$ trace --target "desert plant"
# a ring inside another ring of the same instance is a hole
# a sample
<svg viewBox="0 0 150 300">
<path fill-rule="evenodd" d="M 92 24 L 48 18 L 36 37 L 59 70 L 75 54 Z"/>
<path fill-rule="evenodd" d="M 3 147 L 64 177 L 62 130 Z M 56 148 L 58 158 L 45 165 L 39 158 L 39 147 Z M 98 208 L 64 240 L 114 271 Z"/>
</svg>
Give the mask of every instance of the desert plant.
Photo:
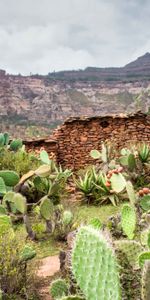
<svg viewBox="0 0 150 300">
<path fill-rule="evenodd" d="M 150 260 L 149 260 L 145 262 L 142 272 L 142 288 L 141 292 L 142 300 L 149 300 L 150 298 Z"/>
<path fill-rule="evenodd" d="M 123 231 L 128 237 L 129 239 L 133 239 L 135 230 L 136 228 L 136 212 L 134 207 L 130 205 L 127 204 L 123 206 L 121 213 L 121 224 Z"/>
<path fill-rule="evenodd" d="M 121 299 L 121 295 L 119 279 L 118 266 L 112 247 L 102 233 L 93 228 L 89 226 L 85 226 L 80 228 L 76 236 L 72 253 L 72 270 L 78 285 L 83 292 L 87 300 L 99 299 L 103 300 L 104 299 Z"/>
<path fill-rule="evenodd" d="M 68 289 L 69 289 L 68 285 L 65 280 L 61 279 L 56 279 L 54 282 L 53 280 L 50 286 L 50 292 L 51 296 L 55 299 L 59 299 L 64 296 L 68 295 Z"/>
<path fill-rule="evenodd" d="M 138 150 L 138 154 L 139 158 L 142 163 L 146 163 L 149 162 L 150 156 L 150 150 L 149 145 L 148 145 L 144 143 L 140 145 L 139 144 Z"/>
</svg>

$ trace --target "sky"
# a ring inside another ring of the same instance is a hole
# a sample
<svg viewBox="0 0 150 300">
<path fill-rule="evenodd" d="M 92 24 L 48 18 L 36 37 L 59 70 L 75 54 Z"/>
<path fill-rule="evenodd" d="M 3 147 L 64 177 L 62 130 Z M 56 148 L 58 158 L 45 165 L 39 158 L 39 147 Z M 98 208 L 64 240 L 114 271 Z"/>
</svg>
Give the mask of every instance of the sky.
<svg viewBox="0 0 150 300">
<path fill-rule="evenodd" d="M 123 66 L 143 54 L 150 51 L 150 0 L 0 0 L 0 69 L 5 69 L 8 73 L 15 74 L 20 73 L 24 75 L 33 74 L 46 74 L 50 72 L 62 70 L 83 69 L 89 66 L 101 67 L 118 66 Z"/>
</svg>

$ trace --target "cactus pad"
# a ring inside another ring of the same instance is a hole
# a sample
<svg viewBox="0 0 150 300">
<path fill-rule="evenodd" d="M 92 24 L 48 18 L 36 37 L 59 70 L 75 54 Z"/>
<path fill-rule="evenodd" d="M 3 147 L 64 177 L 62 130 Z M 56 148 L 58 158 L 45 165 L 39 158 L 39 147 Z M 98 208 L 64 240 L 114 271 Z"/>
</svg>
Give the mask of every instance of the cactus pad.
<svg viewBox="0 0 150 300">
<path fill-rule="evenodd" d="M 61 279 L 58 279 L 54 281 L 51 284 L 50 288 L 50 292 L 51 296 L 55 299 L 59 299 L 64 296 L 68 294 L 68 286 L 65 280 Z"/>
<path fill-rule="evenodd" d="M 25 246 L 22 251 L 21 254 L 21 261 L 27 261 L 32 259 L 36 256 L 36 252 L 31 246 L 25 245 Z"/>
<path fill-rule="evenodd" d="M 129 239 L 133 239 L 134 237 L 134 233 L 136 226 L 136 213 L 134 207 L 131 206 L 127 204 L 123 206 L 121 213 L 121 224 L 123 231 L 127 236 Z"/>
<path fill-rule="evenodd" d="M 129 181 L 127 181 L 126 186 L 127 193 L 130 201 L 133 206 L 136 201 L 136 197 L 134 189 L 132 183 Z"/>
<path fill-rule="evenodd" d="M 36 171 L 35 169 L 35 173 L 37 176 L 44 177 L 48 177 L 46 176 L 50 175 L 50 173 L 51 169 L 49 165 L 41 165 Z"/>
<path fill-rule="evenodd" d="M 141 294 L 142 300 L 149 300 L 150 298 L 150 261 L 146 261 L 143 268 L 142 275 L 142 289 Z"/>
<path fill-rule="evenodd" d="M 26 198 L 19 193 L 16 193 L 13 198 L 13 201 L 15 206 L 17 210 L 18 211 L 23 214 L 26 212 L 27 207 L 26 202 Z"/>
<path fill-rule="evenodd" d="M 5 171 L 0 171 L 0 177 L 3 178 L 4 182 L 5 182 L 6 186 L 12 186 L 12 187 L 18 184 L 19 180 L 19 177 L 17 173 L 13 171 L 7 170 L 3 170 Z"/>
<path fill-rule="evenodd" d="M 40 210 L 41 216 L 46 220 L 50 220 L 52 218 L 54 210 L 54 208 L 53 204 L 50 199 L 46 196 L 45 196 L 41 199 Z"/>
<path fill-rule="evenodd" d="M 126 257 L 129 263 L 133 268 L 134 269 L 139 269 L 139 256 L 141 252 L 142 254 L 143 248 L 139 242 L 127 240 L 117 240 L 119 241 L 115 241 L 115 245 L 116 249 L 120 251 L 125 254 Z"/>
<path fill-rule="evenodd" d="M 18 151 L 22 146 L 23 144 L 21 139 L 17 139 L 13 140 L 10 144 L 10 150 L 14 151 Z"/>
<path fill-rule="evenodd" d="M 110 178 L 112 190 L 113 190 L 117 193 L 119 193 L 123 191 L 126 186 L 126 181 L 124 177 L 121 173 L 117 174 L 113 174 L 111 178 Z"/>
<path fill-rule="evenodd" d="M 64 225 L 68 225 L 72 223 L 73 218 L 73 214 L 71 213 L 72 212 L 67 210 L 63 212 L 63 221 Z"/>
<path fill-rule="evenodd" d="M 118 268 L 117 262 L 115 256 L 111 247 L 101 232 L 95 229 L 90 226 L 85 226 L 80 228 L 79 232 L 77 233 L 72 254 L 72 265 L 73 273 L 77 282 L 77 283 L 85 296 L 87 300 L 101 299 L 102 300 L 113 300 L 111 299 L 119 300 L 121 299 L 120 290 L 120 286 Z"/>
</svg>

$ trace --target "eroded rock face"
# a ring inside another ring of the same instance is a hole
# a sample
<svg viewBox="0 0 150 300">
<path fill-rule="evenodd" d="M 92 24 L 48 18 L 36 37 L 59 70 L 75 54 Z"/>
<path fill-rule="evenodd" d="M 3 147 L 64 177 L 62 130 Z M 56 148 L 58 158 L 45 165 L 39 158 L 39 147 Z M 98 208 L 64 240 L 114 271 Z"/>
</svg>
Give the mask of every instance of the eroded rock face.
<svg viewBox="0 0 150 300">
<path fill-rule="evenodd" d="M 46 76 L 29 76 L 25 77 L 20 75 L 16 76 L 10 75 L 0 69 L 0 119 L 1 117 L 0 131 L 8 130 L 14 137 L 21 131 L 21 136 L 24 137 L 24 128 L 29 125 L 49 126 L 53 125 L 54 127 L 58 124 L 63 122 L 67 117 L 72 116 L 88 115 L 89 116 L 111 114 L 109 113 L 132 112 L 140 108 L 144 112 L 149 110 L 150 104 L 150 54 L 146 54 L 141 58 L 122 68 L 88 68 L 83 71 L 72 71 L 60 72 Z M 14 125 L 19 126 L 14 131 Z M 138 80 L 135 79 L 137 75 Z M 94 80 L 89 78 L 96 78 Z M 112 82 L 110 76 L 112 76 Z"/>
</svg>

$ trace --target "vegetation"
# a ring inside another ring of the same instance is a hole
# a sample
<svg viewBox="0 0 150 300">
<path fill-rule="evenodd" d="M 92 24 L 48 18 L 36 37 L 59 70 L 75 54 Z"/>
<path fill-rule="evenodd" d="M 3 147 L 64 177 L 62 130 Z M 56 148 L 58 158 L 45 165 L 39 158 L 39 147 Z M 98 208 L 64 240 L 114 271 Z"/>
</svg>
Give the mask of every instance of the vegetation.
<svg viewBox="0 0 150 300">
<path fill-rule="evenodd" d="M 0 291 L 2 299 L 41 299 L 36 289 L 35 268 L 38 264 L 38 260 L 49 255 L 58 254 L 65 250 L 65 263 L 61 263 L 61 273 L 49 282 L 49 291 L 54 300 L 73 299 L 91 300 L 95 299 L 119 299 L 148 300 L 150 295 L 149 286 L 150 252 L 150 185 L 149 181 L 150 149 L 146 144 L 133 145 L 118 152 L 108 143 L 102 145 L 101 151 L 93 149 L 90 154 L 97 163 L 75 174 L 70 170 L 64 170 L 53 161 L 45 150 L 34 153 L 27 153 L 21 140 L 9 141 L 9 134 L 0 134 Z M 74 198 L 75 202 L 70 202 L 70 192 Z M 70 182 L 74 187 L 74 192 L 70 191 Z"/>
</svg>

